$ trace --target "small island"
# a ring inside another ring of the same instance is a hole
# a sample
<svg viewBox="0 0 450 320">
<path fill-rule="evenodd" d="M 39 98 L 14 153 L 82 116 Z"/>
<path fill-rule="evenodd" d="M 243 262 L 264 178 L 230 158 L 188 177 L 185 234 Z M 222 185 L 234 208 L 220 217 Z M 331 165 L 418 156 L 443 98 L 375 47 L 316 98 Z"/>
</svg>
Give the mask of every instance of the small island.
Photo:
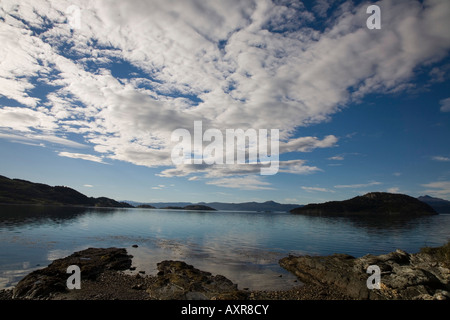
<svg viewBox="0 0 450 320">
<path fill-rule="evenodd" d="M 151 209 L 155 209 L 155 207 L 151 205 L 146 204 L 142 204 L 135 207 L 138 208 Z"/>
<path fill-rule="evenodd" d="M 401 215 L 410 216 L 433 215 L 438 214 L 431 206 L 417 199 L 407 195 L 382 192 L 372 192 L 364 195 L 355 197 L 344 201 L 332 201 L 319 204 L 309 204 L 305 206 L 293 209 L 290 212 L 294 214 L 340 216 L 381 215 Z"/>
<path fill-rule="evenodd" d="M 161 208 L 162 209 L 168 209 L 185 210 L 194 210 L 215 211 L 217 210 L 213 208 L 205 205 L 195 204 L 193 205 L 188 205 L 183 207 L 173 206 L 169 206 Z"/>
</svg>

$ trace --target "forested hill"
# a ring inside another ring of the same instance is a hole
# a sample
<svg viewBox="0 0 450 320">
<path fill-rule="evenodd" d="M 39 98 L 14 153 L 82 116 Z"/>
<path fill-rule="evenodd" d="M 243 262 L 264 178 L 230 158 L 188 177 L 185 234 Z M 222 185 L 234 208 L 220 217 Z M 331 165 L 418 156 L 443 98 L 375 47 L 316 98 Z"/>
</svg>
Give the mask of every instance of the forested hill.
<svg viewBox="0 0 450 320">
<path fill-rule="evenodd" d="M 7 204 L 30 204 L 53 205 L 67 205 L 84 206 L 107 207 L 133 207 L 126 203 L 117 201 L 106 197 L 98 197 L 100 198 L 89 197 L 71 188 L 64 186 L 51 186 L 39 183 L 34 183 L 29 181 L 17 179 L 11 179 L 0 175 L 0 203 Z"/>
<path fill-rule="evenodd" d="M 401 194 L 396 194 L 381 192 L 372 192 L 364 195 L 355 197 L 344 201 L 333 201 L 317 204 L 309 204 L 305 206 L 291 210 L 290 212 L 296 214 L 319 215 L 403 215 L 408 216 L 433 215 L 437 213 L 431 206 L 417 199 L 407 195 Z"/>
</svg>

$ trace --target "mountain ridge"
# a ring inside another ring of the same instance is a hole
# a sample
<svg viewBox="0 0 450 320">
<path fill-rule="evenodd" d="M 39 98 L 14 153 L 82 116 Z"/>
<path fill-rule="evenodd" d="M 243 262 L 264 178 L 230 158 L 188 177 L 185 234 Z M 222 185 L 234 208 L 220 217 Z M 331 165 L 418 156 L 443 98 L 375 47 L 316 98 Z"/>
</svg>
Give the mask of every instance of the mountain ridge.
<svg viewBox="0 0 450 320">
<path fill-rule="evenodd" d="M 317 204 L 309 204 L 300 208 L 292 209 L 290 212 L 294 214 L 318 215 L 331 216 L 352 216 L 372 215 L 376 216 L 397 215 L 414 216 L 438 214 L 432 207 L 416 198 L 403 194 L 398 194 L 383 192 L 371 192 L 364 195 L 341 201 L 333 201 Z"/>
<path fill-rule="evenodd" d="M 105 197 L 100 197 L 96 198 L 87 196 L 72 188 L 64 186 L 51 186 L 41 183 L 36 183 L 20 179 L 11 179 L 4 176 L 0 175 L 0 203 L 7 204 L 21 204 L 44 205 L 59 205 L 82 206 L 105 207 L 111 207 L 128 208 L 132 206 L 127 203 L 121 202 Z"/>
<path fill-rule="evenodd" d="M 194 205 L 202 205 L 210 207 L 218 210 L 231 211 L 235 210 L 240 211 L 248 211 L 263 212 L 267 211 L 274 212 L 288 212 L 292 209 L 303 205 L 295 204 L 283 204 L 270 200 L 263 202 L 247 202 L 237 203 L 215 202 L 143 202 L 139 202 L 124 200 L 124 202 L 128 203 L 136 207 L 142 205 L 149 205 L 160 209 L 170 207 L 184 207 Z"/>
<path fill-rule="evenodd" d="M 151 206 L 155 208 L 195 206 L 207 206 L 217 210 L 233 211 L 234 210 L 243 211 L 266 212 L 285 212 L 298 213 L 302 207 L 304 212 L 311 210 L 313 206 L 317 212 L 317 206 L 323 205 L 330 206 L 338 204 L 339 207 L 343 202 L 358 198 L 358 197 L 342 201 L 331 201 L 320 204 L 310 204 L 306 205 L 278 203 L 272 200 L 261 202 L 254 201 L 237 203 L 215 202 L 150 202 L 146 203 L 131 201 L 118 201 L 105 197 L 89 197 L 72 188 L 65 186 L 51 186 L 41 183 L 36 183 L 21 179 L 11 179 L 4 176 L 0 175 L 0 203 L 7 204 L 29 204 L 52 205 L 92 206 L 97 207 L 123 207 L 127 208 L 143 206 Z M 426 195 L 415 198 L 408 196 L 410 200 L 415 199 L 425 204 L 433 209 L 437 213 L 450 213 L 450 201 Z M 380 192 L 375 192 L 364 195 L 375 194 L 389 194 Z"/>
<path fill-rule="evenodd" d="M 439 213 L 449 213 L 450 215 L 450 201 L 444 199 L 428 196 L 430 195 L 424 195 L 426 196 L 422 196 L 418 197 L 419 200 L 428 204 L 429 205 Z"/>
</svg>

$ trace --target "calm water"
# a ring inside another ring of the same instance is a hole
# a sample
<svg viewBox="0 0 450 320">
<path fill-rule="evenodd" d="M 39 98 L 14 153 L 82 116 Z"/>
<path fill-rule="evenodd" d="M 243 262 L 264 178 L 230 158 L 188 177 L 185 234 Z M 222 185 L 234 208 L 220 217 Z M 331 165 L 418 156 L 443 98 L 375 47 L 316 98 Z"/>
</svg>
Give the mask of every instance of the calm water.
<svg viewBox="0 0 450 320">
<path fill-rule="evenodd" d="M 242 288 L 259 289 L 280 289 L 295 285 L 294 277 L 277 265 L 279 259 L 289 254 L 319 254 L 346 253 L 358 257 L 369 253 L 376 254 L 386 253 L 399 248 L 411 253 L 416 252 L 423 246 L 440 246 L 450 239 L 450 213 L 410 220 L 398 218 L 392 219 L 360 219 L 312 217 L 282 213 L 232 212 L 223 211 L 209 212 L 154 209 L 123 209 L 67 208 L 20 206 L 0 206 L 0 288 L 11 288 L 24 276 L 33 270 L 47 266 L 52 261 L 88 247 L 125 247 L 133 257 L 133 265 L 137 267 L 136 272 L 143 270 L 148 274 L 156 274 L 156 263 L 168 259 L 183 260 L 199 269 L 226 276 Z M 136 243 L 139 248 L 131 248 Z"/>
</svg>

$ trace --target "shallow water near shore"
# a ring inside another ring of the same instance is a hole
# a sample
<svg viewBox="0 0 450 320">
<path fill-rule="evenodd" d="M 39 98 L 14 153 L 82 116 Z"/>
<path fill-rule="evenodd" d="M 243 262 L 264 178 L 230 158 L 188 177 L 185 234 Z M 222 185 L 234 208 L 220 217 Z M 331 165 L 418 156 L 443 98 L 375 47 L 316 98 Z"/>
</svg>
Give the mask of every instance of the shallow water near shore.
<svg viewBox="0 0 450 320">
<path fill-rule="evenodd" d="M 254 290 L 277 290 L 288 289 L 299 284 L 294 276 L 277 265 L 279 259 L 290 254 L 328 255 L 334 253 L 345 253 L 358 257 L 368 254 L 383 254 L 399 249 L 415 254 L 423 246 L 439 246 L 450 240 L 450 213 L 410 219 L 400 217 L 378 218 L 311 217 L 280 212 L 194 211 L 154 209 L 136 209 L 87 208 L 2 205 L 0 209 L 0 289 L 13 287 L 22 278 L 33 270 L 47 266 L 52 261 L 88 247 L 124 247 L 133 257 L 133 265 L 137 269 L 128 273 L 143 271 L 147 274 L 157 274 L 156 264 L 163 260 L 182 260 L 202 270 L 223 275 L 239 285 L 239 289 L 248 288 Z"/>
</svg>

